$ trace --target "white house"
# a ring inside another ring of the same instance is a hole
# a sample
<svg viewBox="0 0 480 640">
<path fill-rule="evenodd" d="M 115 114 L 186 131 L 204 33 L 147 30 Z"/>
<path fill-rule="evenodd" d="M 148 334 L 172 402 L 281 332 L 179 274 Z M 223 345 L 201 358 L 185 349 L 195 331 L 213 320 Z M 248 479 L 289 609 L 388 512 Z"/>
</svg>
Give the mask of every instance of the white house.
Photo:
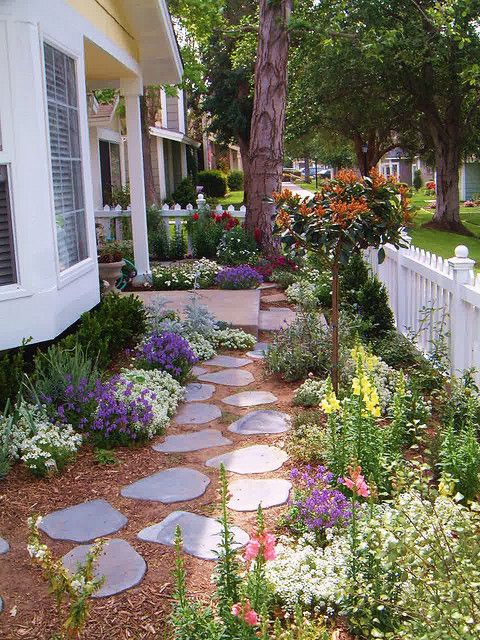
<svg viewBox="0 0 480 640">
<path fill-rule="evenodd" d="M 117 0 L 0 0 L 0 350 L 16 346 L 30 336 L 36 342 L 54 338 L 99 301 L 99 288 L 95 238 L 94 195 L 97 176 L 93 180 L 88 120 L 88 94 L 97 88 L 118 88 L 125 99 L 128 142 L 128 166 L 131 200 L 135 262 L 140 277 L 148 277 L 149 271 L 139 99 L 145 84 L 178 84 L 182 74 L 182 64 L 165 0 L 136 0 L 132 2 Z"/>
</svg>

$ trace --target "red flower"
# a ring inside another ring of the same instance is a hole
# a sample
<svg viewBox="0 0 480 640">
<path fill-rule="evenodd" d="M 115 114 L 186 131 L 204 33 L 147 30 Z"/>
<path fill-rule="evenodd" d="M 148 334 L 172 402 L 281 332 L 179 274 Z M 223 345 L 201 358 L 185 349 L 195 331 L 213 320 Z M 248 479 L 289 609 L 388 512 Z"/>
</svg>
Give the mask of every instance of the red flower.
<svg viewBox="0 0 480 640">
<path fill-rule="evenodd" d="M 197 220 L 199 219 L 199 215 L 198 213 L 194 213 L 192 216 L 192 220 L 196 221 Z"/>
</svg>

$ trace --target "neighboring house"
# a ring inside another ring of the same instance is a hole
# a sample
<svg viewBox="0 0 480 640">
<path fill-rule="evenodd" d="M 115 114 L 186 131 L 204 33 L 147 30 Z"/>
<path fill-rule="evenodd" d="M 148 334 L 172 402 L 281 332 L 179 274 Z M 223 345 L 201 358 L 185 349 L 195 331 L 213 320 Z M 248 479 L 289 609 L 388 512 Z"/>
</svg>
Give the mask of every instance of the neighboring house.
<svg viewBox="0 0 480 640">
<path fill-rule="evenodd" d="M 239 146 L 232 144 L 227 146 L 218 144 L 214 136 L 207 132 L 207 124 L 205 121 L 204 126 L 204 131 L 202 143 L 202 153 L 203 169 L 207 170 L 219 168 L 224 171 L 238 170 L 242 171 L 243 167 L 240 150 Z"/>
<path fill-rule="evenodd" d="M 117 183 L 120 164 L 117 135 L 102 136 L 105 130 L 115 130 L 114 111 L 97 109 L 95 132 L 89 131 L 87 93 L 100 88 L 118 88 L 125 99 L 126 123 L 129 144 L 127 161 L 131 196 L 133 240 L 136 266 L 141 280 L 150 274 L 146 220 L 139 96 L 147 84 L 177 84 L 182 78 L 182 64 L 165 0 L 136 0 L 132 2 L 117 0 L 0 0 L 0 349 L 17 346 L 28 336 L 37 342 L 54 338 L 99 301 L 99 286 L 95 236 L 94 202 L 99 200 L 102 188 L 101 173 L 109 167 L 111 184 Z M 100 151 L 98 162 L 90 150 L 98 144 Z"/>
<path fill-rule="evenodd" d="M 398 146 L 383 156 L 379 164 L 379 170 L 385 177 L 396 176 L 399 181 L 412 186 L 415 171 L 420 170 L 422 177 L 424 183 L 430 180 L 434 180 L 435 176 L 434 171 L 429 167 L 425 163 L 419 156 L 411 156 Z"/>
<path fill-rule="evenodd" d="M 460 200 L 464 201 L 467 200 L 471 200 L 476 194 L 480 194 L 480 161 L 473 158 L 462 164 L 460 171 L 460 187 L 459 185 L 460 193 Z"/>
</svg>

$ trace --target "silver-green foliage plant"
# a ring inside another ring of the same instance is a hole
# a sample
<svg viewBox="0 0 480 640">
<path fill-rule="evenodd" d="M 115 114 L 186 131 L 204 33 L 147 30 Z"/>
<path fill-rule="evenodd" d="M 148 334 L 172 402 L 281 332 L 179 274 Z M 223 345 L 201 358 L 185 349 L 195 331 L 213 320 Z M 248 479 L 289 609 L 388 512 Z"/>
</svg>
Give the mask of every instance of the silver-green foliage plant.
<svg viewBox="0 0 480 640">
<path fill-rule="evenodd" d="M 326 380 L 322 380 L 311 377 L 306 380 L 300 387 L 295 390 L 292 404 L 307 407 L 319 406 L 324 396 L 327 384 Z"/>
<path fill-rule="evenodd" d="M 253 335 L 242 330 L 230 327 L 229 327 L 215 331 L 210 338 L 216 349 L 244 350 L 251 349 L 256 345 L 256 339 Z"/>
</svg>

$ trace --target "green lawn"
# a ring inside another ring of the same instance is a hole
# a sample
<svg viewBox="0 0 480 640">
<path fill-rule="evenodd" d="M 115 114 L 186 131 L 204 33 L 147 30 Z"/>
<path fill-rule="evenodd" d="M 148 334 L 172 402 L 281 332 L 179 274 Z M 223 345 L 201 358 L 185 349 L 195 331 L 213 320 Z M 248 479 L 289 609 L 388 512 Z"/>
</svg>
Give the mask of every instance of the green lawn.
<svg viewBox="0 0 480 640">
<path fill-rule="evenodd" d="M 238 191 L 230 191 L 225 198 L 220 198 L 219 202 L 223 207 L 227 207 L 231 205 L 238 209 L 243 203 L 243 189 Z"/>
<path fill-rule="evenodd" d="M 408 231 L 412 237 L 412 241 L 415 246 L 429 251 L 442 257 L 447 258 L 454 256 L 454 251 L 456 246 L 463 244 L 468 247 L 470 257 L 478 263 L 478 269 L 480 269 L 480 207 L 475 207 L 471 208 L 461 207 L 461 218 L 466 227 L 473 233 L 475 237 L 467 237 L 456 233 L 446 232 L 425 228 L 421 228 L 423 224 L 431 220 L 433 215 L 433 210 L 423 208 L 428 200 L 432 200 L 432 197 L 427 197 L 422 194 L 415 194 L 412 200 L 412 204 L 418 208 L 414 216 L 414 227 Z"/>
</svg>

